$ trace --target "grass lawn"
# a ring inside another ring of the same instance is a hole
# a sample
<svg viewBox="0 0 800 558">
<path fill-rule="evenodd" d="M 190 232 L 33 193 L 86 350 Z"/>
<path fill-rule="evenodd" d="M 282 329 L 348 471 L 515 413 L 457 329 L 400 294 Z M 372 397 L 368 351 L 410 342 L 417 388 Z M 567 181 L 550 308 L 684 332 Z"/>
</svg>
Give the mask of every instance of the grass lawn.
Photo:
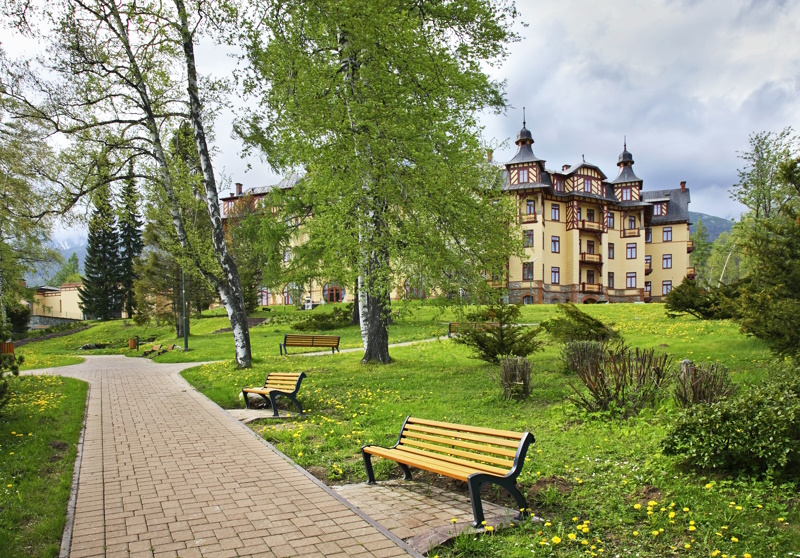
<svg viewBox="0 0 800 558">
<path fill-rule="evenodd" d="M 88 384 L 77 380 L 44 375 L 8 378 L 13 392 L 12 398 L 0 417 L 0 554 L 5 557 L 58 557 L 70 490 L 77 444 L 82 423 Z"/>
<path fill-rule="evenodd" d="M 437 549 L 438 556 L 584 556 L 588 555 L 691 556 L 789 556 L 800 551 L 800 517 L 797 482 L 780 483 L 770 479 L 732 478 L 684 469 L 675 459 L 662 455 L 659 444 L 677 411 L 670 399 L 632 419 L 608 421 L 582 414 L 567 402 L 573 380 L 560 371 L 558 347 L 550 345 L 532 357 L 534 390 L 530 399 L 520 403 L 504 401 L 493 378 L 498 369 L 471 358 L 468 350 L 447 340 L 391 349 L 394 364 L 383 366 L 361 366 L 359 352 L 308 358 L 278 357 L 278 348 L 295 310 L 256 314 L 277 319 L 251 329 L 254 368 L 240 371 L 234 365 L 231 333 L 211 333 L 228 325 L 226 318 L 211 316 L 192 321 L 191 352 L 170 352 L 154 359 L 162 362 L 223 360 L 185 371 L 183 376 L 208 397 L 227 408 L 238 408 L 241 387 L 259 385 L 269 371 L 307 371 L 299 397 L 308 412 L 307 416 L 253 424 L 255 430 L 300 464 L 333 483 L 359 482 L 366 479 L 358 448 L 365 443 L 393 445 L 405 415 L 531 432 L 537 437 L 519 481 L 535 513 L 548 523 L 495 532 L 490 536 L 458 538 L 452 547 Z M 617 304 L 581 307 L 594 316 L 616 325 L 630 345 L 662 348 L 678 360 L 718 361 L 728 367 L 737 383 L 760 383 L 770 367 L 770 354 L 762 342 L 741 335 L 732 322 L 702 322 L 690 317 L 668 319 L 661 305 Z M 32 368 L 48 359 L 79 358 L 78 345 L 91 342 L 109 342 L 111 347 L 86 354 L 136 354 L 127 349 L 127 338 L 155 336 L 157 343 L 180 343 L 168 326 L 143 328 L 114 321 L 71 336 L 29 345 L 19 350 Z M 390 331 L 390 342 L 429 338 L 446 333 L 446 322 L 455 319 L 450 311 L 416 303 L 402 309 Z M 522 320 L 538 324 L 552 315 L 555 306 L 523 306 Z M 342 336 L 342 348 L 361 346 L 357 327 L 328 332 Z M 397 476 L 397 465 L 375 458 L 377 479 Z"/>
</svg>

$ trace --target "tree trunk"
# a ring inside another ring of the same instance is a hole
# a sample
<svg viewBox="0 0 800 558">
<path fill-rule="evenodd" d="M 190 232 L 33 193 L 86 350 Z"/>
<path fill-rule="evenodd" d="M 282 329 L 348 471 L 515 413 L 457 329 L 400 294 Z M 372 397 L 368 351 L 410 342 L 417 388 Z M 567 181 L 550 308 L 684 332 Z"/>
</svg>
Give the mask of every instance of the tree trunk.
<svg viewBox="0 0 800 558">
<path fill-rule="evenodd" d="M 354 303 L 353 310 L 351 314 L 351 325 L 360 325 L 360 310 L 359 293 L 357 285 L 354 290 Z"/>
<path fill-rule="evenodd" d="M 388 255 L 385 250 L 373 250 L 368 253 L 366 271 L 359 279 L 359 305 L 361 321 L 361 330 L 365 353 L 361 363 L 377 362 L 387 364 L 391 362 L 388 344 L 388 320 L 390 312 L 390 302 L 389 291 L 384 282 L 375 281 L 378 274 L 385 274 L 389 267 Z M 371 224 L 373 233 L 380 227 L 380 219 L 373 218 Z M 369 241 L 367 245 L 373 245 Z"/>
<path fill-rule="evenodd" d="M 203 125 L 193 44 L 193 38 L 190 32 L 185 7 L 183 0 L 174 0 L 180 19 L 180 28 L 187 72 L 187 88 L 190 104 L 190 118 L 193 126 L 195 142 L 197 146 L 203 178 L 206 203 L 211 222 L 214 251 L 225 279 L 216 286 L 230 319 L 235 344 L 236 360 L 239 368 L 248 368 L 252 365 L 249 331 L 243 293 L 237 267 L 226 244 L 219 205 L 216 183 Z"/>
</svg>

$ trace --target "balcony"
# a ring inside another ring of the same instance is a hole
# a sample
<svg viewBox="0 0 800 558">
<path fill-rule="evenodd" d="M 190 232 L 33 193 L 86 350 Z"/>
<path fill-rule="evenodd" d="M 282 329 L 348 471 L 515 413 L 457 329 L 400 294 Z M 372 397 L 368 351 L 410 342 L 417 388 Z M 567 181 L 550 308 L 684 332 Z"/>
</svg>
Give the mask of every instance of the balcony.
<svg viewBox="0 0 800 558">
<path fill-rule="evenodd" d="M 588 293 L 602 294 L 602 289 L 603 288 L 601 284 L 595 284 L 583 282 L 579 285 L 581 285 L 581 292 Z"/>
<path fill-rule="evenodd" d="M 577 228 L 583 230 L 594 232 L 603 232 L 603 228 L 602 223 L 598 222 L 590 221 L 583 219 L 582 220 L 578 220 L 577 224 Z"/>
<path fill-rule="evenodd" d="M 640 229 L 638 228 L 632 228 L 634 229 L 628 228 L 630 229 L 622 229 L 620 232 L 620 237 L 622 238 L 626 238 L 639 237 L 640 235 Z"/>
<path fill-rule="evenodd" d="M 687 278 L 694 280 L 696 277 L 696 272 L 694 267 L 689 267 L 691 268 L 687 268 L 686 273 Z"/>
<path fill-rule="evenodd" d="M 688 240 L 690 241 L 687 241 L 687 253 L 692 253 L 694 250 L 694 243 L 692 240 Z"/>
<path fill-rule="evenodd" d="M 602 258 L 601 254 L 581 252 L 580 255 L 580 262 L 585 263 L 602 264 Z"/>
<path fill-rule="evenodd" d="M 523 224 L 536 223 L 537 221 L 537 215 L 536 213 L 526 214 L 528 213 L 524 213 L 520 214 L 519 222 Z"/>
<path fill-rule="evenodd" d="M 650 262 L 645 262 L 645 275 L 649 275 L 651 274 L 653 270 L 652 263 Z"/>
</svg>

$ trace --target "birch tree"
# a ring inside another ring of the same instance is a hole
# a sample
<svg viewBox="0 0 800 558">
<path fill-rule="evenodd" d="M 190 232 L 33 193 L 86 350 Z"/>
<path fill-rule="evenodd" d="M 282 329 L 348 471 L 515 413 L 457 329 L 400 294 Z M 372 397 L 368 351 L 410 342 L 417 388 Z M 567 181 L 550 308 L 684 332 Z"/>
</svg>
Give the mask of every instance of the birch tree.
<svg viewBox="0 0 800 558">
<path fill-rule="evenodd" d="M 216 180 L 205 130 L 213 95 L 201 99 L 201 83 L 193 49 L 198 36 L 212 22 L 236 12 L 226 10 L 230 3 L 194 2 L 190 13 L 183 0 L 169 2 L 120 0 L 62 0 L 38 3 L 28 0 L 6 0 L 4 13 L 13 19 L 17 29 L 47 45 L 46 55 L 14 63 L 4 60 L 4 93 L 14 98 L 23 109 L 18 116 L 42 122 L 71 143 L 70 160 L 74 175 L 62 195 L 68 200 L 79 200 L 91 187 L 80 178 L 81 163 L 99 151 L 106 151 L 117 166 L 109 173 L 109 183 L 138 178 L 154 182 L 162 189 L 183 254 L 216 290 L 231 320 L 238 366 L 249 367 L 251 363 L 250 339 L 238 271 L 225 243 Z M 175 177 L 168 162 L 163 137 L 183 121 L 190 121 L 200 162 L 204 202 L 210 219 L 215 262 L 205 266 L 202 254 L 187 235 L 174 185 Z M 131 177 L 127 170 L 130 161 L 137 162 L 137 176 Z M 207 94 L 217 89 L 206 88 Z"/>
<path fill-rule="evenodd" d="M 247 91 L 256 97 L 260 107 L 240 120 L 237 128 L 249 145 L 261 149 L 272 166 L 282 170 L 303 169 L 306 177 L 291 194 L 312 210 L 302 229 L 307 238 L 297 253 L 316 255 L 319 270 L 333 280 L 350 278 L 357 284 L 365 362 L 389 362 L 388 335 L 392 290 L 409 278 L 423 278 L 430 289 L 443 295 L 465 289 L 475 292 L 484 282 L 482 273 L 500 273 L 511 248 L 510 208 L 499 197 L 499 170 L 486 162 L 475 114 L 482 110 L 501 110 L 504 106 L 502 87 L 483 72 L 484 62 L 498 62 L 505 54 L 505 44 L 516 37 L 510 29 L 516 14 L 513 4 L 491 0 L 468 0 L 450 3 L 401 0 L 291 0 L 275 2 L 255 2 L 264 11 L 260 19 L 253 20 L 244 37 L 250 71 L 242 77 Z"/>
</svg>

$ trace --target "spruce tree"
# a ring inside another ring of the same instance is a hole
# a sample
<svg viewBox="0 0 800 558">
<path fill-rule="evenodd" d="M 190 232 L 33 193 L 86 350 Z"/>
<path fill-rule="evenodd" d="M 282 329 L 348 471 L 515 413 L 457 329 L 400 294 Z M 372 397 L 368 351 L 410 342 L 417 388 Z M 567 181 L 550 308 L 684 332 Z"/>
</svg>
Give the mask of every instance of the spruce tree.
<svg viewBox="0 0 800 558">
<path fill-rule="evenodd" d="M 129 179 L 125 181 L 121 195 L 121 202 L 119 210 L 120 270 L 120 283 L 122 302 L 122 306 L 128 317 L 132 316 L 136 306 L 134 283 L 137 277 L 134 267 L 134 262 L 142 252 L 143 248 L 142 233 L 142 219 L 139 212 L 139 198 L 133 176 L 133 169 L 132 164 L 129 169 Z"/>
<path fill-rule="evenodd" d="M 94 209 L 89 224 L 87 253 L 84 265 L 84 282 L 79 292 L 80 304 L 83 312 L 89 317 L 96 319 L 107 320 L 120 315 L 122 304 L 120 281 L 120 242 L 115 215 L 110 202 L 110 193 L 106 185 L 96 190 L 93 201 Z"/>
</svg>

